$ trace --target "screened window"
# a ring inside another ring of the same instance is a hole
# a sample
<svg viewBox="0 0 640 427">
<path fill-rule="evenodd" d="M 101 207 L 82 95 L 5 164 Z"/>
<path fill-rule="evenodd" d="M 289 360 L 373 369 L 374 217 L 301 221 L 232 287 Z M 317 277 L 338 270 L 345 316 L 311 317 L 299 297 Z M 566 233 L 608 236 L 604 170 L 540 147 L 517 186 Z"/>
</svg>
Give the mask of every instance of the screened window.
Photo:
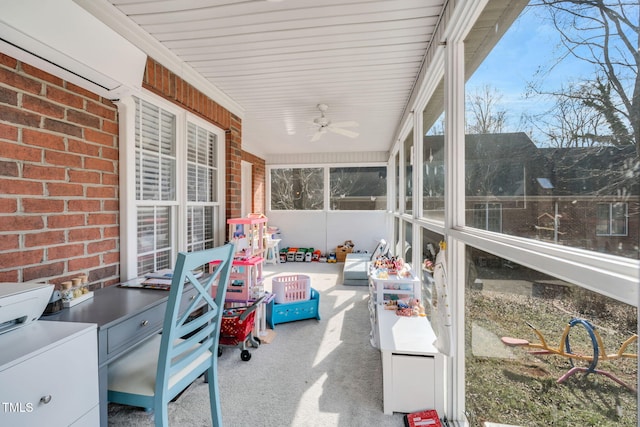
<svg viewBox="0 0 640 427">
<path fill-rule="evenodd" d="M 404 193 L 405 199 L 404 212 L 410 214 L 413 212 L 413 163 L 414 159 L 413 140 L 413 130 L 406 138 L 404 142 L 404 165 L 403 169 L 404 177 Z"/>
<path fill-rule="evenodd" d="M 325 207 L 323 203 L 324 189 L 323 168 L 275 168 L 270 170 L 271 194 L 271 210 L 321 210 Z"/>
<path fill-rule="evenodd" d="M 378 166 L 376 167 L 350 167 L 330 168 L 329 172 L 330 176 L 330 201 L 332 210 L 386 210 L 386 200 L 387 182 L 386 178 L 387 170 L 385 166 Z"/>
<path fill-rule="evenodd" d="M 468 211 L 479 202 L 499 199 L 503 206 L 502 233 L 538 240 L 547 226 L 539 223 L 552 221 L 551 238 L 542 237 L 552 243 L 639 259 L 640 201 L 638 142 L 637 127 L 633 123 L 636 108 L 633 99 L 638 80 L 637 44 L 639 7 L 637 2 L 545 2 L 531 1 L 514 23 L 499 23 L 498 28 L 508 28 L 504 36 L 481 25 L 471 30 L 465 42 L 466 69 L 472 73 L 465 86 L 466 99 L 465 180 Z M 492 0 L 487 8 L 486 19 L 491 19 L 491 11 L 505 4 L 503 0 Z M 478 217 L 486 216 L 484 212 L 468 213 L 467 224 L 476 226 Z M 486 55 L 487 48 L 478 44 L 494 40 L 497 46 Z M 503 64 L 518 63 L 518 73 Z M 534 45 L 530 34 L 537 34 Z"/>
<path fill-rule="evenodd" d="M 423 214 L 425 218 L 441 221 L 444 220 L 445 173 L 444 164 L 444 128 L 443 121 L 444 83 L 441 79 L 423 112 L 423 128 L 425 132 L 422 147 L 422 170 L 423 184 L 422 188 Z"/>
<path fill-rule="evenodd" d="M 528 1 L 490 0 L 464 40 L 465 70 L 465 101 L 464 180 L 466 264 L 465 310 L 464 319 L 465 348 L 458 351 L 464 358 L 465 413 L 471 426 L 480 426 L 487 421 L 512 425 L 600 425 L 637 426 L 638 420 L 637 395 L 627 389 L 637 387 L 638 373 L 636 357 L 606 361 L 604 353 L 612 354 L 637 331 L 637 283 L 633 260 L 639 259 L 638 212 L 639 205 L 637 135 L 632 122 L 634 84 L 637 80 L 637 47 L 638 29 L 638 2 Z M 581 360 L 531 351 L 532 347 L 502 345 L 501 336 L 514 339 L 547 346 L 593 357 Z M 596 364 L 604 370 L 580 376 Z M 504 234 L 488 235 L 468 227 Z M 483 345 L 492 340 L 500 344 L 495 347 Z M 602 411 L 603 407 L 617 408 L 612 412 Z M 624 275 L 615 269 L 624 264 Z M 590 258 L 603 260 L 589 265 Z"/>
<path fill-rule="evenodd" d="M 596 231 L 597 235 L 623 236 L 627 235 L 627 219 L 628 205 L 625 203 L 602 203 L 597 205 L 597 218 Z"/>
</svg>

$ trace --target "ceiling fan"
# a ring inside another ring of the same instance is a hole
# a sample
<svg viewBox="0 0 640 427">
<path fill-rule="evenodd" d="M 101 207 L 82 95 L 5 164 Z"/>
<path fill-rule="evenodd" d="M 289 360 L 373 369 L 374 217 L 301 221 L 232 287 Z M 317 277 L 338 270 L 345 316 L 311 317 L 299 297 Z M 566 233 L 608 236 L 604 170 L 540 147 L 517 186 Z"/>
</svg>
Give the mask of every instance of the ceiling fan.
<svg viewBox="0 0 640 427">
<path fill-rule="evenodd" d="M 313 123 L 317 128 L 316 132 L 312 135 L 311 142 L 316 142 L 328 131 L 351 138 L 355 138 L 360 134 L 357 132 L 345 129 L 343 128 L 352 127 L 356 127 L 360 125 L 357 122 L 353 121 L 333 122 L 326 117 L 325 113 L 328 109 L 328 105 L 324 104 L 318 104 L 317 107 L 321 114 L 321 116 L 313 120 Z"/>
</svg>

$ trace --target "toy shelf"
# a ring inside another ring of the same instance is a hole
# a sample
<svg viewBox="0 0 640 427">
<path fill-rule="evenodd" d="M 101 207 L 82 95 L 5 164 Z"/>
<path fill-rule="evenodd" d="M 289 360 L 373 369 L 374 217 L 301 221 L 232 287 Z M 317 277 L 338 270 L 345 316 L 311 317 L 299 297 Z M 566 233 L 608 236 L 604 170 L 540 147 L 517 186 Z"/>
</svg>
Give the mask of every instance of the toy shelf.
<svg viewBox="0 0 640 427">
<path fill-rule="evenodd" d="M 422 300 L 421 281 L 413 273 L 407 277 L 395 275 L 390 275 L 387 277 L 379 277 L 377 272 L 374 271 L 369 277 L 371 292 L 374 296 L 377 304 L 381 304 L 387 301 L 406 298 Z"/>
<path fill-rule="evenodd" d="M 257 256 L 264 257 L 267 246 L 267 235 L 266 231 L 268 218 L 262 216 L 254 215 L 246 218 L 236 218 L 228 219 L 227 222 L 229 229 L 229 241 L 234 243 L 236 247 L 236 258 L 248 258 Z"/>
<path fill-rule="evenodd" d="M 264 261 L 262 257 L 255 256 L 247 259 L 233 259 L 229 282 L 226 293 L 226 302 L 247 302 L 252 299 L 256 299 L 264 294 L 263 279 L 263 263 Z M 209 272 L 212 273 L 220 262 L 214 261 L 209 264 Z M 217 291 L 217 287 L 212 287 L 212 296 Z"/>
</svg>

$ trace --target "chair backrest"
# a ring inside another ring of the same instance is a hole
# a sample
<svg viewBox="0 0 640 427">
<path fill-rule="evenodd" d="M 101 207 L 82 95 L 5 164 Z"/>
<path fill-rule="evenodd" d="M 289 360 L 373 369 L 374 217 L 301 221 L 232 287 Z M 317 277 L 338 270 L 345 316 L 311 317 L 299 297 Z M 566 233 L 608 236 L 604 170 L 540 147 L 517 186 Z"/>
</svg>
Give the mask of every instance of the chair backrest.
<svg viewBox="0 0 640 427">
<path fill-rule="evenodd" d="M 232 243 L 220 247 L 191 253 L 179 252 L 175 267 L 164 321 L 156 381 L 156 402 L 165 404 L 208 369 L 217 366 L 217 355 L 222 309 L 231 271 L 234 249 Z M 193 270 L 209 271 L 204 266 L 212 261 L 219 262 L 214 272 L 197 278 Z M 182 301 L 184 287 L 189 284 L 197 290 L 196 297 L 188 301 Z M 217 286 L 216 296 L 212 298 L 212 286 Z"/>
</svg>

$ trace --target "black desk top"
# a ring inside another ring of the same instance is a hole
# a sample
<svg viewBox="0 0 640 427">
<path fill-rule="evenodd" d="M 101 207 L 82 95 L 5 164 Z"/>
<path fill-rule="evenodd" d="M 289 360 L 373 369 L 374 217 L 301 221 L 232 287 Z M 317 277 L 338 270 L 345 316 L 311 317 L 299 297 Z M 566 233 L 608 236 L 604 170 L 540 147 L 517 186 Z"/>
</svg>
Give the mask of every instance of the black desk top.
<svg viewBox="0 0 640 427">
<path fill-rule="evenodd" d="M 164 303 L 168 298 L 169 292 L 164 290 L 137 288 L 129 288 L 115 285 L 94 291 L 93 298 L 69 308 L 65 308 L 57 313 L 41 317 L 42 320 L 49 320 L 91 323 L 97 324 L 98 329 L 107 328 L 114 322 L 120 322 L 145 310 L 156 305 Z"/>
</svg>

